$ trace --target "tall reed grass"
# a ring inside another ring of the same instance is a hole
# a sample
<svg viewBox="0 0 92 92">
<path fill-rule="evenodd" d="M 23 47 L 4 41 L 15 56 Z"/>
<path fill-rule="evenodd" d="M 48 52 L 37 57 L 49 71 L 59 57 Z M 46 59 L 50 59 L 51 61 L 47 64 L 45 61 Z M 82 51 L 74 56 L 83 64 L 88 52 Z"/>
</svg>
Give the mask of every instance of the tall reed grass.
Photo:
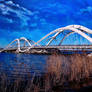
<svg viewBox="0 0 92 92">
<path fill-rule="evenodd" d="M 92 77 L 92 57 L 89 57 L 85 54 L 81 54 L 65 55 L 61 55 L 53 54 L 52 57 L 51 55 L 47 61 L 47 67 L 46 65 L 47 72 L 46 83 L 44 84 L 48 84 L 46 86 L 50 85 L 49 86 L 50 89 L 57 86 L 66 87 L 66 83 L 68 88 L 69 86 L 70 88 L 71 83 L 77 85 L 77 84 L 79 85 L 82 80 L 86 80 Z"/>
</svg>

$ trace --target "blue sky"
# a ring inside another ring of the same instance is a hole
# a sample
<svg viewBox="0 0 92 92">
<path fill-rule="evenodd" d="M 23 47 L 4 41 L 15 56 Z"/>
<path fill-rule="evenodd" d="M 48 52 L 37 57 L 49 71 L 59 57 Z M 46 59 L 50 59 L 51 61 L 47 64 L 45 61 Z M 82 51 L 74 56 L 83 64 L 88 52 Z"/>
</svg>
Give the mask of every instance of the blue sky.
<svg viewBox="0 0 92 92">
<path fill-rule="evenodd" d="M 0 4 L 0 47 L 4 47 L 5 46 L 13 40 L 20 37 L 24 37 L 23 36 L 29 39 L 31 39 L 35 41 L 37 41 L 45 35 L 51 31 L 60 27 L 66 26 L 72 24 L 76 24 L 85 26 L 91 29 L 92 29 L 92 1 L 90 0 L 10 0 L 12 1 L 8 0 L 4 1 L 5 0 L 0 0 L 1 1 L 3 1 Z M 67 42 L 64 43 L 71 43 L 71 42 L 72 41 L 72 43 L 75 43 L 80 42 L 80 40 L 78 42 L 78 40 L 76 37 L 75 42 L 73 42 L 74 37 L 75 39 L 75 35 L 73 35 L 71 40 L 71 41 L 69 39 Z M 82 37 L 80 38 L 85 43 L 88 41 L 85 41 Z M 78 37 L 80 37 L 79 35 Z"/>
</svg>

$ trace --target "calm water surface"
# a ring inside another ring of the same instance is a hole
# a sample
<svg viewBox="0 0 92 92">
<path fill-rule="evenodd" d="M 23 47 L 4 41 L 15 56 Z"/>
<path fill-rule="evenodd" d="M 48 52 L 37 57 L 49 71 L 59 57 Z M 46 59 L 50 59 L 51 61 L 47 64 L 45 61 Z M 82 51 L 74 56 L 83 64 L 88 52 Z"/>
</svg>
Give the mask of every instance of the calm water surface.
<svg viewBox="0 0 92 92">
<path fill-rule="evenodd" d="M 8 53 L 0 53 L 0 74 L 1 76 L 4 72 L 8 77 L 16 77 L 17 76 L 18 77 L 20 75 L 24 76 L 30 74 L 35 74 L 33 73 L 38 74 L 39 74 L 39 75 L 46 72 L 45 70 L 46 62 L 48 58 L 49 55 L 38 55 L 34 54 L 36 55 L 30 54 L 22 54 Z"/>
</svg>

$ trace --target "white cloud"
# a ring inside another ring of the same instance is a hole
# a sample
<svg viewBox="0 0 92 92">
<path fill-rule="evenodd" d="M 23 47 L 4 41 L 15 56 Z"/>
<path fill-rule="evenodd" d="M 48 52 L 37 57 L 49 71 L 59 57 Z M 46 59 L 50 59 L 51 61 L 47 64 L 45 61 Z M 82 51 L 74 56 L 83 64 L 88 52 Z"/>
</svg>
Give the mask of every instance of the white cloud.
<svg viewBox="0 0 92 92">
<path fill-rule="evenodd" d="M 20 6 L 21 5 L 16 4 L 11 1 L 3 1 L 5 2 L 1 2 L 0 5 L 0 20 L 1 18 L 0 24 L 1 22 L 3 26 L 3 24 L 6 25 L 4 24 L 8 25 L 9 23 L 9 25 L 10 26 L 4 27 L 0 26 L 0 28 L 4 28 L 5 29 L 6 28 L 7 30 L 7 27 L 11 28 L 11 26 L 13 25 L 10 25 L 12 23 L 14 25 L 16 25 L 16 30 L 19 30 L 23 28 L 21 27 L 25 28 L 23 27 L 28 26 L 28 21 L 30 21 L 31 17 L 31 16 L 33 13 L 29 10 L 25 8 Z M 12 28 L 14 28 L 15 31 L 15 27 L 13 27 Z"/>
<path fill-rule="evenodd" d="M 87 12 L 89 13 L 92 12 L 92 7 L 90 6 L 88 6 L 88 7 L 80 9 L 81 14 L 82 13 Z"/>
<path fill-rule="evenodd" d="M 25 18 L 26 21 L 30 19 L 27 15 L 31 16 L 32 12 L 25 8 L 20 6 L 21 5 L 15 4 L 11 1 L 5 1 L 4 3 L 0 3 L 0 10 L 3 16 L 4 15 L 11 15 L 11 13 L 15 14 L 16 16 L 17 17 L 21 19 L 22 20 L 24 20 Z"/>
</svg>

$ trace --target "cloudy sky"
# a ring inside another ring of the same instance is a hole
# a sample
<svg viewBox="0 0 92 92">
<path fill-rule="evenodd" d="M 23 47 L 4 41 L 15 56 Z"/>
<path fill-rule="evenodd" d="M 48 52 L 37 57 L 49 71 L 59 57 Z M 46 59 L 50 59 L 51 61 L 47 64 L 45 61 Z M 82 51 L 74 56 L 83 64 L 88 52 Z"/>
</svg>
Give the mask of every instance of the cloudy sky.
<svg viewBox="0 0 92 92">
<path fill-rule="evenodd" d="M 92 1 L 90 0 L 10 0 L 0 0 L 0 47 L 4 47 L 13 40 L 20 37 L 25 37 L 32 40 L 37 41 L 51 31 L 60 27 L 66 26 L 72 24 L 76 24 L 85 26 L 91 29 L 92 29 Z M 74 43 L 80 42 L 80 40 L 78 41 L 79 40 L 73 36 L 72 35 L 72 43 Z M 86 41 L 81 37 L 79 36 L 81 40 L 85 42 L 85 43 L 88 41 Z M 71 41 L 67 40 L 67 43 L 71 43 Z M 73 42 L 73 39 L 75 38 L 75 41 Z"/>
</svg>

